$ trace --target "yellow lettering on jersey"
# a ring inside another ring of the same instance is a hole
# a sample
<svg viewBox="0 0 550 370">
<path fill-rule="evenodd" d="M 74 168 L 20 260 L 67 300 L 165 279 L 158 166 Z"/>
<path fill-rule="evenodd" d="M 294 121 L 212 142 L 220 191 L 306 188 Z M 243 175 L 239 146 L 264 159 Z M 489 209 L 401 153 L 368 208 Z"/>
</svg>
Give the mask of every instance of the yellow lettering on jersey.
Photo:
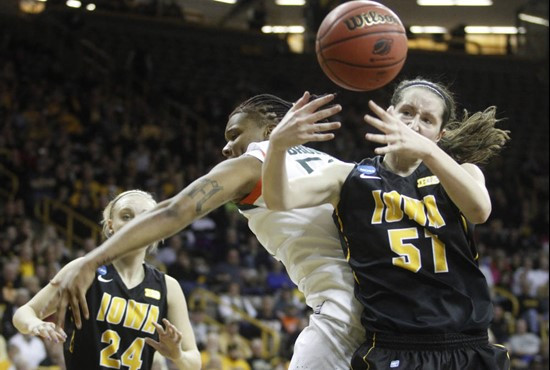
<svg viewBox="0 0 550 370">
<path fill-rule="evenodd" d="M 126 306 L 126 300 L 120 297 L 113 297 L 111 301 L 111 305 L 108 312 L 107 317 L 107 322 L 114 324 L 119 324 L 122 320 Z"/>
<path fill-rule="evenodd" d="M 115 358 L 111 358 L 111 356 L 115 355 L 118 350 L 120 343 L 120 337 L 116 331 L 112 330 L 106 330 L 101 337 L 101 342 L 109 345 L 100 351 L 100 365 L 104 367 L 119 369 L 120 367 L 120 360 Z"/>
<path fill-rule="evenodd" d="M 382 217 L 384 209 L 384 204 L 382 200 L 381 194 L 381 190 L 374 190 L 376 191 L 372 191 L 372 194 L 374 199 L 375 205 L 375 209 L 374 209 L 371 221 L 372 224 L 381 224 L 382 222 Z"/>
<path fill-rule="evenodd" d="M 111 295 L 105 292 L 104 291 L 101 301 L 100 308 L 98 312 L 96 320 L 99 321 L 103 321 L 105 320 L 105 316 L 109 306 L 109 304 L 111 300 Z"/>
<path fill-rule="evenodd" d="M 153 299 L 160 300 L 161 296 L 160 292 L 158 290 L 147 288 L 145 288 L 144 293 L 145 297 L 151 298 Z"/>
<path fill-rule="evenodd" d="M 409 270 L 415 273 L 419 271 L 422 265 L 420 250 L 412 244 L 404 241 L 408 239 L 418 239 L 418 232 L 416 228 L 406 228 L 402 229 L 388 230 L 388 234 L 391 250 L 401 257 L 393 257 L 392 260 L 393 265 Z"/>
<path fill-rule="evenodd" d="M 402 220 L 403 216 L 403 212 L 400 207 L 401 199 L 401 195 L 396 191 L 391 191 L 391 192 L 383 194 L 383 199 L 386 206 L 386 211 L 385 218 L 386 222 L 396 222 Z"/>
<path fill-rule="evenodd" d="M 153 326 L 152 322 L 157 322 L 158 320 L 159 314 L 159 310 L 158 306 L 152 305 L 150 305 L 150 309 L 147 318 L 146 322 L 141 330 L 148 333 L 153 334 L 156 330 L 155 326 Z"/>
<path fill-rule="evenodd" d="M 149 304 L 145 303 L 141 303 L 131 300 L 128 303 L 127 309 L 124 321 L 124 326 L 132 329 L 139 330 L 145 320 Z"/>
<path fill-rule="evenodd" d="M 144 338 L 136 338 L 128 348 L 123 354 L 121 358 L 122 365 L 127 366 L 129 370 L 140 370 L 142 363 L 141 357 L 143 350 L 145 341 Z"/>
<path fill-rule="evenodd" d="M 426 186 L 439 184 L 440 182 L 437 176 L 430 176 L 418 179 L 417 180 L 417 188 L 425 187 Z"/>
<path fill-rule="evenodd" d="M 427 209 L 428 219 L 430 227 L 439 228 L 445 226 L 445 222 L 443 218 L 438 209 L 435 197 L 433 195 L 429 195 L 424 197 L 424 203 Z"/>
<path fill-rule="evenodd" d="M 425 236 L 430 238 L 432 243 L 432 247 L 434 263 L 434 273 L 445 273 L 449 271 L 447 262 L 445 245 L 436 235 L 431 233 L 425 229 Z"/>
<path fill-rule="evenodd" d="M 426 217 L 426 212 L 425 207 L 423 202 L 419 200 L 402 195 L 404 203 L 404 211 L 407 216 L 412 220 L 418 223 L 419 225 L 424 226 L 427 220 Z"/>
</svg>

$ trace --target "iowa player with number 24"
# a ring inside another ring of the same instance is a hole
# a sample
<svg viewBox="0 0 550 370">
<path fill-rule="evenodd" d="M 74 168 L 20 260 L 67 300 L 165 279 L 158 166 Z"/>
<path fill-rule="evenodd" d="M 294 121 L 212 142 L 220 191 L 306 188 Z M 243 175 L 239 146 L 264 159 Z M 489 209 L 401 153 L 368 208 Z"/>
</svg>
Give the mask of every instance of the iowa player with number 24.
<svg viewBox="0 0 550 370">
<path fill-rule="evenodd" d="M 364 120 L 382 133 L 368 133 L 366 139 L 383 145 L 374 151 L 380 156 L 366 159 L 357 164 L 337 162 L 305 177 L 286 180 L 285 159 L 288 148 L 326 135 L 320 126 L 298 121 L 281 123 L 271 134 L 262 176 L 264 200 L 269 209 L 280 210 L 315 206 L 328 203 L 333 205 L 335 223 L 340 230 L 342 246 L 355 275 L 355 295 L 363 306 L 362 323 L 367 333 L 367 340 L 355 352 L 351 365 L 354 370 L 399 369 L 495 370 L 509 368 L 506 349 L 488 343 L 488 328 L 492 318 L 492 305 L 487 283 L 477 264 L 477 254 L 473 237 L 474 224 L 486 222 L 491 210 L 491 203 L 481 170 L 474 164 L 486 161 L 498 151 L 508 138 L 508 133 L 494 127 L 496 120 L 494 106 L 460 120 L 455 117 L 455 104 L 452 96 L 445 86 L 422 79 L 401 82 L 394 92 L 390 108 L 386 111 L 371 101 L 368 105 L 377 117 L 367 115 Z"/>
<path fill-rule="evenodd" d="M 65 323 L 66 336 L 64 329 L 42 319 L 54 313 L 46 308 L 48 300 L 58 292 L 50 283 L 39 292 L 25 305 L 16 311 L 13 321 L 19 331 L 32 334 L 56 342 L 65 342 L 64 347 L 65 360 L 67 369 L 152 369 L 155 351 L 168 358 L 180 369 L 200 369 L 200 357 L 189 320 L 185 298 L 178 281 L 143 262 L 147 251 L 156 248 L 156 243 L 122 256 L 110 265 L 100 266 L 96 271 L 96 276 L 85 298 L 88 303 L 92 317 L 84 322 L 79 331 L 70 316 Z M 148 193 L 138 190 L 130 190 L 120 194 L 108 204 L 103 213 L 103 230 L 106 237 L 110 237 L 138 215 L 155 207 L 157 203 Z M 162 357 L 155 356 L 155 361 L 163 361 Z M 74 264 L 76 260 L 66 266 Z"/>
</svg>

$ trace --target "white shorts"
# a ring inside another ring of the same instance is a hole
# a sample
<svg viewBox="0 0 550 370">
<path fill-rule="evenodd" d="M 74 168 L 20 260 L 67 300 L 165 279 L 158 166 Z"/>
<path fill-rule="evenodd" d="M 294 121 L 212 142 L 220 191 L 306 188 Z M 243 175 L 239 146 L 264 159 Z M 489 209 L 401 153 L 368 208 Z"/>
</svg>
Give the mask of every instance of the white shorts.
<svg viewBox="0 0 550 370">
<path fill-rule="evenodd" d="M 314 313 L 310 315 L 309 324 L 300 334 L 295 342 L 294 351 L 290 364 L 289 370 L 299 370 L 303 369 L 320 370 L 349 370 L 353 353 L 356 351 L 365 340 L 365 331 L 362 327 L 349 321 L 345 322 L 323 314 L 325 308 L 329 309 L 330 301 L 324 303 L 320 313 Z"/>
</svg>

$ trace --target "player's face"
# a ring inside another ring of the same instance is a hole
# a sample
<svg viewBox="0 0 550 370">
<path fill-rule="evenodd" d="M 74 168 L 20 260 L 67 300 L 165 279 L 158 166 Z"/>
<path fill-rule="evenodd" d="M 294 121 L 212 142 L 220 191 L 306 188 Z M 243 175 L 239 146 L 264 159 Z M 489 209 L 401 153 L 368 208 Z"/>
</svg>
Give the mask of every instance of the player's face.
<svg viewBox="0 0 550 370">
<path fill-rule="evenodd" d="M 155 203 L 150 199 L 138 193 L 133 194 L 129 194 L 122 197 L 116 202 L 112 211 L 111 222 L 111 227 L 114 234 L 125 225 L 137 216 L 155 207 Z"/>
<path fill-rule="evenodd" d="M 395 106 L 395 110 L 399 116 L 400 120 L 410 126 L 413 130 L 435 142 L 439 141 L 443 133 L 441 129 L 442 125 L 445 103 L 439 96 L 425 88 L 421 87 L 412 87 L 406 89 L 403 93 L 400 102 Z"/>
<path fill-rule="evenodd" d="M 227 158 L 234 158 L 243 154 L 246 150 L 249 144 L 253 142 L 259 142 L 267 139 L 266 128 L 259 127 L 250 114 L 244 113 L 237 113 L 230 117 L 225 130 L 225 137 L 227 142 L 222 151 L 223 155 Z"/>
</svg>

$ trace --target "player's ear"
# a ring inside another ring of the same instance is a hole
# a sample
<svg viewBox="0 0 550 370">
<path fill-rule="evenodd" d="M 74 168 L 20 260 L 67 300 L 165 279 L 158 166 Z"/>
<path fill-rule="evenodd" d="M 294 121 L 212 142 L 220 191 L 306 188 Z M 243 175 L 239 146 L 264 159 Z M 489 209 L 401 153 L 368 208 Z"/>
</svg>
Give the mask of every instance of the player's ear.
<svg viewBox="0 0 550 370">
<path fill-rule="evenodd" d="M 269 138 L 271 133 L 276 126 L 277 125 L 266 125 L 265 129 L 264 130 L 264 140 L 268 140 Z"/>
<path fill-rule="evenodd" d="M 436 143 L 440 141 L 443 136 L 445 135 L 446 131 L 444 128 L 443 131 L 442 129 L 436 138 L 436 142 L 435 140 Z"/>
</svg>

